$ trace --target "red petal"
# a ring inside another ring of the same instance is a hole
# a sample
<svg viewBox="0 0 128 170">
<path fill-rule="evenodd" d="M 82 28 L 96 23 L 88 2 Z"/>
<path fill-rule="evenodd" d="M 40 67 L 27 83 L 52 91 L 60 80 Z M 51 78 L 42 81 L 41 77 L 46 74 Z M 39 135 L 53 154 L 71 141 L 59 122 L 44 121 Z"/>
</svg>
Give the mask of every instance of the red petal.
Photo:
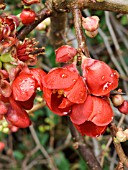
<svg viewBox="0 0 128 170">
<path fill-rule="evenodd" d="M 128 114 L 128 101 L 125 100 L 122 104 L 122 105 L 118 107 L 118 109 L 121 113 L 126 114 Z"/>
<path fill-rule="evenodd" d="M 63 98 L 62 102 L 61 103 L 58 107 L 58 108 L 62 109 L 68 107 L 69 107 L 74 104 L 67 99 L 68 98 Z"/>
<path fill-rule="evenodd" d="M 25 128 L 29 126 L 30 126 L 31 122 L 28 115 L 26 111 L 20 108 L 16 102 L 11 98 L 10 101 L 11 105 L 9 106 L 7 114 L 5 116 L 6 120 L 9 122 L 13 125 L 21 128 Z"/>
<path fill-rule="evenodd" d="M 23 73 L 19 75 L 13 82 L 12 86 L 14 99 L 17 100 L 22 101 L 26 101 L 32 96 L 34 92 L 36 87 L 36 83 L 34 79 L 33 79 L 31 74 L 23 74 Z"/>
<path fill-rule="evenodd" d="M 28 110 L 29 110 L 33 107 L 34 101 L 36 94 L 35 92 L 27 101 L 19 101 L 21 102 L 17 101 L 17 102 L 23 109 Z"/>
<path fill-rule="evenodd" d="M 116 71 L 111 69 L 107 64 L 101 61 L 92 59 L 84 59 L 82 65 L 83 75 L 86 79 L 87 85 L 89 89 L 90 93 L 92 93 L 94 95 L 99 96 L 108 94 L 111 90 L 115 89 L 118 85 L 118 81 L 119 75 Z"/>
<path fill-rule="evenodd" d="M 65 112 L 62 108 L 62 111 L 58 108 L 62 101 L 63 97 L 57 98 L 58 94 L 53 94 L 51 90 L 44 87 L 43 88 L 43 96 L 47 104 L 47 105 L 51 111 L 52 111 L 56 114 L 61 115 L 59 116 L 63 116 L 65 115 L 64 111 Z"/>
<path fill-rule="evenodd" d="M 88 118 L 92 112 L 93 110 L 93 105 L 91 96 L 88 96 L 86 100 L 83 104 L 79 104 L 75 105 L 72 107 L 72 111 L 70 115 L 70 118 L 73 123 L 79 125 L 85 122 Z"/>
<path fill-rule="evenodd" d="M 105 132 L 105 131 L 107 127 L 108 126 L 98 126 L 91 122 L 87 121 L 81 125 L 76 125 L 74 124 L 77 129 L 82 135 L 86 135 L 92 137 L 97 137 Z"/>
<path fill-rule="evenodd" d="M 30 70 L 32 71 L 31 72 L 34 77 L 37 81 L 38 83 L 38 85 L 42 90 L 43 86 L 42 80 L 43 78 L 46 74 L 44 71 L 38 68 L 34 68 Z"/>
<path fill-rule="evenodd" d="M 44 78 L 43 84 L 46 88 L 53 89 L 63 89 L 71 87 L 76 81 L 78 78 L 78 74 L 76 72 L 72 72 L 69 70 L 65 68 L 58 68 L 51 70 Z"/>
<path fill-rule="evenodd" d="M 89 119 L 88 117 L 88 121 L 90 121 L 97 125 L 98 126 L 105 126 L 107 125 L 112 121 L 113 117 L 113 113 L 112 109 L 110 105 L 106 100 L 99 97 L 97 97 L 91 96 L 93 104 L 93 112 L 91 113 Z"/>
<path fill-rule="evenodd" d="M 85 100 L 87 96 L 87 92 L 85 84 L 82 78 L 82 77 L 79 76 L 78 79 L 74 85 L 71 89 L 72 90 L 64 90 L 64 92 L 66 95 L 66 96 L 68 99 L 69 100 L 73 103 L 79 103 L 77 104 L 82 103 L 85 101 Z"/>
</svg>

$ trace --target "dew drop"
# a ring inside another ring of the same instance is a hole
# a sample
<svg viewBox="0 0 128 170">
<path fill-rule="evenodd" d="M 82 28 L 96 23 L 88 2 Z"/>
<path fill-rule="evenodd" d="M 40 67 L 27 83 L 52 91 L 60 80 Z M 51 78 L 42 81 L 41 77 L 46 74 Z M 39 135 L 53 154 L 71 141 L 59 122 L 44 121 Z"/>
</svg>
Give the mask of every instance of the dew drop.
<svg viewBox="0 0 128 170">
<path fill-rule="evenodd" d="M 113 72 L 110 76 L 110 77 L 114 77 L 114 73 Z"/>
<path fill-rule="evenodd" d="M 67 115 L 69 113 L 67 112 L 63 112 L 64 115 Z"/>
<path fill-rule="evenodd" d="M 62 78 L 66 78 L 69 77 L 65 74 L 62 74 L 61 76 Z"/>
<path fill-rule="evenodd" d="M 76 82 L 76 79 L 73 79 L 73 82 Z"/>
<path fill-rule="evenodd" d="M 108 83 L 105 83 L 104 87 L 103 85 L 103 90 L 109 90 L 109 87 L 113 84 L 110 82 L 106 82 Z"/>
<path fill-rule="evenodd" d="M 105 76 L 102 76 L 101 79 L 104 80 L 105 78 Z"/>
</svg>

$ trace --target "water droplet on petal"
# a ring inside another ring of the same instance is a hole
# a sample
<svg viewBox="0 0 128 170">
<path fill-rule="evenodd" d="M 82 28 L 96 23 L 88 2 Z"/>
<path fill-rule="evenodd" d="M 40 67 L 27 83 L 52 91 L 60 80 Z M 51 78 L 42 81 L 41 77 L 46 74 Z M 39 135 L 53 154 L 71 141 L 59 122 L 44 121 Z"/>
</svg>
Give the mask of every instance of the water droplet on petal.
<svg viewBox="0 0 128 170">
<path fill-rule="evenodd" d="M 101 79 L 104 80 L 105 78 L 105 76 L 102 76 Z"/>
<path fill-rule="evenodd" d="M 64 115 L 67 115 L 69 113 L 67 112 L 63 112 Z"/>
<path fill-rule="evenodd" d="M 104 87 L 103 85 L 103 90 L 109 90 L 109 87 L 113 84 L 110 82 L 106 82 L 108 83 L 105 83 Z"/>
<path fill-rule="evenodd" d="M 76 79 L 73 79 L 73 82 L 76 82 Z"/>
<path fill-rule="evenodd" d="M 113 72 L 110 76 L 110 77 L 114 77 L 114 73 Z"/>
<path fill-rule="evenodd" d="M 63 73 L 61 76 L 63 78 L 67 78 L 68 76 L 67 75 Z"/>
</svg>

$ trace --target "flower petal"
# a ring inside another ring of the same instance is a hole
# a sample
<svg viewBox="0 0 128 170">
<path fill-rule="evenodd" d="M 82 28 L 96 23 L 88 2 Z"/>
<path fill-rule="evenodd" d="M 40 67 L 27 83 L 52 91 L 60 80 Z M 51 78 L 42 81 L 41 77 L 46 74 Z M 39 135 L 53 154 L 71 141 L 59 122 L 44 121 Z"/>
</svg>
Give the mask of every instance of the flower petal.
<svg viewBox="0 0 128 170">
<path fill-rule="evenodd" d="M 119 75 L 117 71 L 113 70 L 105 63 L 101 61 L 92 59 L 84 59 L 82 65 L 83 75 L 86 79 L 86 82 L 89 90 L 91 94 L 98 96 L 104 95 L 108 94 L 111 90 L 115 89 L 118 85 L 118 81 Z"/>
<path fill-rule="evenodd" d="M 111 107 L 107 100 L 104 99 L 99 97 L 91 96 L 93 104 L 93 112 L 91 113 L 89 119 L 88 117 L 88 121 L 90 121 L 97 125 L 98 126 L 105 126 L 109 124 L 113 119 L 113 112 Z"/>
<path fill-rule="evenodd" d="M 82 78 L 82 77 L 79 76 L 78 79 L 74 85 L 70 90 L 68 89 L 67 91 L 65 88 L 64 92 L 66 95 L 66 96 L 68 99 L 69 100 L 73 103 L 79 103 L 77 104 L 82 103 L 85 101 L 85 100 L 87 96 L 87 92 L 85 84 Z"/>
<path fill-rule="evenodd" d="M 26 101 L 32 96 L 34 92 L 36 87 L 36 83 L 31 74 L 22 74 L 24 73 L 20 74 L 13 82 L 12 85 L 13 95 L 15 100 L 22 101 Z"/>
<path fill-rule="evenodd" d="M 29 126 L 30 126 L 31 122 L 28 115 L 26 111 L 20 108 L 18 104 L 13 100 L 15 99 L 10 98 L 10 104 L 12 104 L 8 107 L 8 111 L 6 115 L 5 116 L 6 120 L 12 124 L 13 125 L 21 128 L 25 128 Z"/>
<path fill-rule="evenodd" d="M 76 81 L 78 78 L 78 74 L 76 72 L 72 72 L 69 70 L 65 68 L 57 68 L 52 70 L 44 77 L 43 84 L 46 88 L 53 89 L 63 89 L 71 87 Z"/>
<path fill-rule="evenodd" d="M 107 127 L 108 126 L 98 126 L 91 122 L 87 121 L 86 122 L 80 125 L 76 125 L 74 124 L 77 129 L 83 136 L 86 135 L 92 137 L 97 137 L 105 132 L 105 131 Z"/>
<path fill-rule="evenodd" d="M 86 100 L 83 104 L 78 104 L 73 106 L 72 108 L 72 112 L 70 114 L 70 118 L 73 123 L 79 125 L 83 123 L 87 120 L 88 120 L 88 119 L 91 114 L 93 110 L 93 104 L 91 96 L 89 95 Z"/>
</svg>

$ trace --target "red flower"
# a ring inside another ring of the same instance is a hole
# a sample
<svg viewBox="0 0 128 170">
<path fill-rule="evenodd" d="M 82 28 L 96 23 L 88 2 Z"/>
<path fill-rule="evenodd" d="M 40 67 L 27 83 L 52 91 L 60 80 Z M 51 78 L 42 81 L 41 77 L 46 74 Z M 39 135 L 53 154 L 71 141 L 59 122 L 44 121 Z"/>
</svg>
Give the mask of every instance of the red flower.
<svg viewBox="0 0 128 170">
<path fill-rule="evenodd" d="M 32 54 L 34 50 L 35 52 L 35 45 L 37 45 L 37 42 L 35 42 L 35 39 L 25 39 L 24 41 L 19 43 L 17 46 L 17 58 L 22 61 L 25 62 L 30 65 L 35 65 L 35 64 L 37 60 L 36 56 L 39 54 Z"/>
<path fill-rule="evenodd" d="M 83 135 L 93 136 L 94 137 L 103 133 L 105 130 L 108 124 L 112 121 L 113 117 L 113 112 L 109 103 L 107 99 L 102 98 L 89 95 L 84 103 L 75 105 L 72 107 L 72 111 L 70 114 L 70 118 L 71 120 L 74 124 L 80 133 Z"/>
<path fill-rule="evenodd" d="M 23 10 L 20 16 L 20 18 L 23 24 L 26 25 L 32 24 L 35 20 L 36 16 L 35 12 L 29 8 L 27 8 Z"/>
<path fill-rule="evenodd" d="M 63 115 L 67 114 L 67 112 L 69 112 L 71 108 L 69 107 L 75 103 L 83 103 L 85 100 L 87 96 L 87 94 L 85 84 L 82 78 L 82 77 L 79 76 L 77 72 L 74 72 L 70 70 L 67 68 L 55 68 L 57 69 L 53 69 L 44 77 L 43 84 L 44 88 L 43 89 L 44 95 L 44 99 L 45 99 L 48 106 L 52 111 L 62 116 Z"/>
<path fill-rule="evenodd" d="M 8 111 L 5 115 L 6 120 L 13 125 L 20 128 L 25 128 L 29 126 L 30 126 L 31 122 L 28 115 L 26 111 L 21 108 L 14 100 L 11 96 L 9 100 L 10 101 L 10 105 L 8 107 Z"/>
<path fill-rule="evenodd" d="M 77 50 L 76 49 L 72 47 L 67 45 L 64 45 L 60 47 L 55 51 L 56 53 L 56 62 L 67 62 L 74 58 L 74 57 L 77 53 Z"/>
<path fill-rule="evenodd" d="M 108 94 L 111 90 L 115 89 L 118 85 L 118 81 L 119 75 L 117 71 L 115 70 L 113 70 L 105 63 L 104 62 L 89 58 L 84 58 L 82 64 L 83 76 L 86 80 L 86 81 L 88 88 L 89 92 L 94 95 L 98 96 L 102 96 Z"/>
</svg>

